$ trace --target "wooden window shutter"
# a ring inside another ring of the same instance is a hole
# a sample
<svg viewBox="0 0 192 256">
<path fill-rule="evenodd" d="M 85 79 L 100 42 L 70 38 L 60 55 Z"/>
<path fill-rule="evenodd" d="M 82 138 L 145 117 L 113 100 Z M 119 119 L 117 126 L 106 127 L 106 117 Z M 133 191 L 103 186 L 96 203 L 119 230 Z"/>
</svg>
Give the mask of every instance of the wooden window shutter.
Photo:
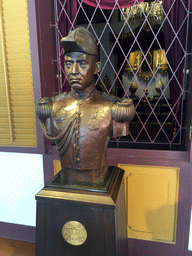
<svg viewBox="0 0 192 256">
<path fill-rule="evenodd" d="M 28 22 L 27 1 L 25 0 L 0 0 L 0 69 L 0 142 L 0 146 L 12 146 L 37 147 L 35 114 L 33 89 L 33 85 L 31 63 Z"/>
</svg>

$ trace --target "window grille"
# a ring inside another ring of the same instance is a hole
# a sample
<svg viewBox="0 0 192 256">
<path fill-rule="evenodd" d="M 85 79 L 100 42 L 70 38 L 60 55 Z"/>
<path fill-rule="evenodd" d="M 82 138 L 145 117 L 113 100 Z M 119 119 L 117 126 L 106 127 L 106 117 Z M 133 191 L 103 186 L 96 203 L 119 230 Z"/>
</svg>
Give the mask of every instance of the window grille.
<svg viewBox="0 0 192 256">
<path fill-rule="evenodd" d="M 184 150 L 183 143 L 183 139 L 186 129 L 184 121 L 185 115 L 185 109 L 188 93 L 186 74 L 188 53 L 190 44 L 188 41 L 188 34 L 191 20 L 190 0 L 172 0 L 163 2 L 159 0 L 149 1 L 135 0 L 132 6 L 121 6 L 121 0 L 108 1 L 115 3 L 107 9 L 102 9 L 102 3 L 107 1 L 103 0 L 54 0 L 55 12 L 55 23 L 57 48 L 58 78 L 58 93 L 69 89 L 64 72 L 62 50 L 60 44 L 61 38 L 67 35 L 69 31 L 79 26 L 83 26 L 89 30 L 96 38 L 100 52 L 100 60 L 102 64 L 102 68 L 100 74 L 95 78 L 95 82 L 98 89 L 120 97 L 129 97 L 133 99 L 136 109 L 136 114 L 130 125 L 130 133 L 128 136 L 110 140 L 109 146 L 114 147 L 144 148 L 159 149 Z"/>
</svg>

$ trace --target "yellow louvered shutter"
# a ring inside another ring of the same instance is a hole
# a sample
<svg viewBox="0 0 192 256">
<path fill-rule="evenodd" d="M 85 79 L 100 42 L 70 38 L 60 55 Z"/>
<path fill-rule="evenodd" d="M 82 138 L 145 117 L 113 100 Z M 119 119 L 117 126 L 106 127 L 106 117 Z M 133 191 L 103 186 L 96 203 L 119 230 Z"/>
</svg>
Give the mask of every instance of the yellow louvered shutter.
<svg viewBox="0 0 192 256">
<path fill-rule="evenodd" d="M 32 75 L 30 49 L 28 21 L 27 4 L 27 0 L 0 0 L 0 13 L 1 17 L 0 22 L 0 146 L 12 146 L 35 147 L 37 146 L 36 131 L 35 114 Z"/>
</svg>

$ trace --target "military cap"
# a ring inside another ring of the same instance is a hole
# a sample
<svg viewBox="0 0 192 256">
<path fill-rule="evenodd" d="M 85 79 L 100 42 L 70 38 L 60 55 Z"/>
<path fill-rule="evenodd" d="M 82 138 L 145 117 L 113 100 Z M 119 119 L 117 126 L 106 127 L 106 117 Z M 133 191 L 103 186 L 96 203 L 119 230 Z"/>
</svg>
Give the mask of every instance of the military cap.
<svg viewBox="0 0 192 256">
<path fill-rule="evenodd" d="M 77 29 L 70 31 L 68 35 L 61 40 L 62 48 L 63 46 L 64 55 L 70 52 L 80 52 L 89 54 L 94 55 L 98 57 L 98 49 L 96 41 L 92 34 L 87 30 L 83 27 L 78 27 Z"/>
</svg>

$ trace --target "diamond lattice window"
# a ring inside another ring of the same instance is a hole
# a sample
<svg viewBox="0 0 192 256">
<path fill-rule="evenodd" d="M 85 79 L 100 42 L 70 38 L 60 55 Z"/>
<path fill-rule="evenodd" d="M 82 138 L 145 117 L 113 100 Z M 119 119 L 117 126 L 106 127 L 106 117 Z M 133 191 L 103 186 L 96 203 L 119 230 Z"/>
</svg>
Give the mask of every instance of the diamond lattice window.
<svg viewBox="0 0 192 256">
<path fill-rule="evenodd" d="M 109 145 L 113 147 L 126 147 L 147 148 L 181 149 L 184 128 L 183 119 L 184 107 L 187 97 L 187 93 L 185 81 L 185 71 L 187 60 L 187 54 L 189 45 L 188 38 L 188 34 L 190 22 L 190 0 L 148 1 L 137 0 L 133 1 L 112 0 L 108 1 L 104 0 L 55 0 L 55 22 L 57 45 L 58 79 L 58 93 L 62 91 L 69 90 L 69 86 L 66 80 L 64 72 L 62 50 L 60 44 L 61 38 L 67 35 L 70 30 L 79 26 L 83 26 L 93 33 L 97 40 L 100 53 L 100 60 L 102 63 L 102 68 L 99 76 L 95 78 L 95 82 L 98 89 L 120 97 L 128 97 L 132 98 L 136 107 L 136 114 L 130 126 L 130 134 L 126 137 L 118 139 L 112 139 Z"/>
</svg>

